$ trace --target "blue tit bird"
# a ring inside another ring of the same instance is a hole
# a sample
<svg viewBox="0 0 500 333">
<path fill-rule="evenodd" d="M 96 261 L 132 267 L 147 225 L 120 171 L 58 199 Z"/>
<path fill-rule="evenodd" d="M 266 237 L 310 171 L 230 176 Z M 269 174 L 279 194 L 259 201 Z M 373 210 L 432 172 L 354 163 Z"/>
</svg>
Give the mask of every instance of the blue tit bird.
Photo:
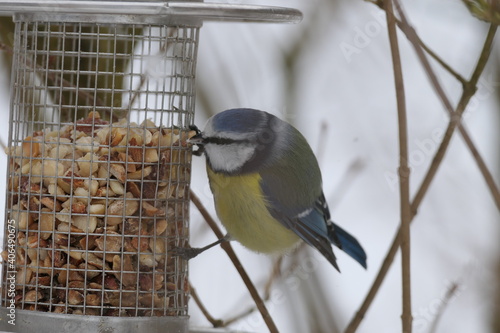
<svg viewBox="0 0 500 333">
<path fill-rule="evenodd" d="M 329 209 L 323 193 L 321 172 L 316 157 L 303 135 L 295 128 L 286 122 L 269 113 L 253 109 L 230 109 L 211 117 L 207 122 L 202 133 L 195 127 L 198 133 L 188 141 L 200 147 L 194 155 L 204 154 L 206 158 L 207 172 L 217 214 L 228 233 L 226 237 L 199 250 L 204 250 L 226 240 L 235 239 L 250 250 L 263 253 L 283 253 L 297 245 L 302 240 L 318 250 L 336 269 L 340 271 L 331 244 L 341 249 L 366 268 L 366 254 L 357 240 L 342 228 L 331 221 Z"/>
</svg>

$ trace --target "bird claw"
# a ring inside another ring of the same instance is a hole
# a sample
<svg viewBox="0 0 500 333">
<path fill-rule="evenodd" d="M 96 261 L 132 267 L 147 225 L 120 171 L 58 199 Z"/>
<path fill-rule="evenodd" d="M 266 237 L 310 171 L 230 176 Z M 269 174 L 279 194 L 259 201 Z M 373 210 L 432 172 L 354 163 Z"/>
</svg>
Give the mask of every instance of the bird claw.
<svg viewBox="0 0 500 333">
<path fill-rule="evenodd" d="M 185 260 L 190 260 L 194 258 L 204 251 L 203 250 L 202 248 L 190 248 L 176 247 L 171 250 L 172 255 L 175 256 L 179 257 Z"/>
<path fill-rule="evenodd" d="M 188 260 L 192 259 L 197 256 L 201 253 L 213 247 L 222 243 L 230 240 L 230 237 L 231 236 L 227 235 L 222 238 L 212 243 L 200 248 L 182 247 L 175 247 L 171 250 L 173 255 L 173 256 L 177 256 L 182 258 L 186 260 Z"/>
</svg>

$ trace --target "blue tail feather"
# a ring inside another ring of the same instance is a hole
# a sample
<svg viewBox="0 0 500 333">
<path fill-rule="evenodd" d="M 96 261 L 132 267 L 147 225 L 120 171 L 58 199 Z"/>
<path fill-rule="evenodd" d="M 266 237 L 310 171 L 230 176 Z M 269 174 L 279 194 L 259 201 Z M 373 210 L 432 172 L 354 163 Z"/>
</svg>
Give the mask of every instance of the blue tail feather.
<svg viewBox="0 0 500 333">
<path fill-rule="evenodd" d="M 339 226 L 333 222 L 334 229 L 333 231 L 334 235 L 329 235 L 332 242 L 354 259 L 366 269 L 367 265 L 366 260 L 367 260 L 367 256 L 365 252 L 357 240 L 350 234 Z"/>
</svg>

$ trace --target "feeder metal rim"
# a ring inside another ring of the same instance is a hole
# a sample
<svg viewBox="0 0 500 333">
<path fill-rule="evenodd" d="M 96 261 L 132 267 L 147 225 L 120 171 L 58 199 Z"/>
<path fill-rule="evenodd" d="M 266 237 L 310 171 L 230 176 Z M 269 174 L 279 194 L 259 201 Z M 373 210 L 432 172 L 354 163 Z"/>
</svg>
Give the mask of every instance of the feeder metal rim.
<svg viewBox="0 0 500 333">
<path fill-rule="evenodd" d="M 282 7 L 218 3 L 190 2 L 156 2 L 122 1 L 60 0 L 48 0 L 44 1 L 36 0 L 12 1 L 0 0 L 0 15 L 6 15 L 47 12 L 48 15 L 53 13 L 64 14 L 83 14 L 128 15 L 140 15 L 174 17 L 190 19 L 198 19 L 206 21 L 256 22 L 279 23 L 299 23 L 302 19 L 302 13 L 297 9 Z"/>
<path fill-rule="evenodd" d="M 8 324 L 10 309 L 5 307 L 0 307 L 0 333 L 3 329 L 8 332 L 24 332 L 36 331 L 45 333 L 50 332 L 58 333 L 67 332 L 92 333 L 101 332 L 138 333 L 157 333 L 162 332 L 183 333 L 188 332 L 189 316 L 183 316 L 122 317 L 106 316 L 83 315 L 65 314 L 59 314 L 48 312 L 15 309 L 15 326 Z"/>
</svg>

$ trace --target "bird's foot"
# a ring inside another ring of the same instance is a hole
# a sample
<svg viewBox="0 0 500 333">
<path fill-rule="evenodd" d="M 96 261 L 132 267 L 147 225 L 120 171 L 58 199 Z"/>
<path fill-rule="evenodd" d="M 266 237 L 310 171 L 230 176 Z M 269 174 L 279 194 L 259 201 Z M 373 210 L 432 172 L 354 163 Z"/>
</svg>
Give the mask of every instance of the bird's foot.
<svg viewBox="0 0 500 333">
<path fill-rule="evenodd" d="M 188 260 L 192 259 L 197 256 L 201 253 L 217 245 L 230 240 L 231 239 L 229 235 L 227 235 L 222 238 L 212 243 L 200 248 L 182 247 L 175 247 L 171 250 L 173 255 L 173 256 L 177 256 L 182 258 L 186 260 Z"/>
<path fill-rule="evenodd" d="M 180 247 L 176 247 L 171 250 L 171 252 L 173 256 L 177 256 L 185 260 L 190 260 L 194 258 L 204 251 L 206 249 L 202 248 L 190 248 L 192 247 L 186 248 Z"/>
</svg>

